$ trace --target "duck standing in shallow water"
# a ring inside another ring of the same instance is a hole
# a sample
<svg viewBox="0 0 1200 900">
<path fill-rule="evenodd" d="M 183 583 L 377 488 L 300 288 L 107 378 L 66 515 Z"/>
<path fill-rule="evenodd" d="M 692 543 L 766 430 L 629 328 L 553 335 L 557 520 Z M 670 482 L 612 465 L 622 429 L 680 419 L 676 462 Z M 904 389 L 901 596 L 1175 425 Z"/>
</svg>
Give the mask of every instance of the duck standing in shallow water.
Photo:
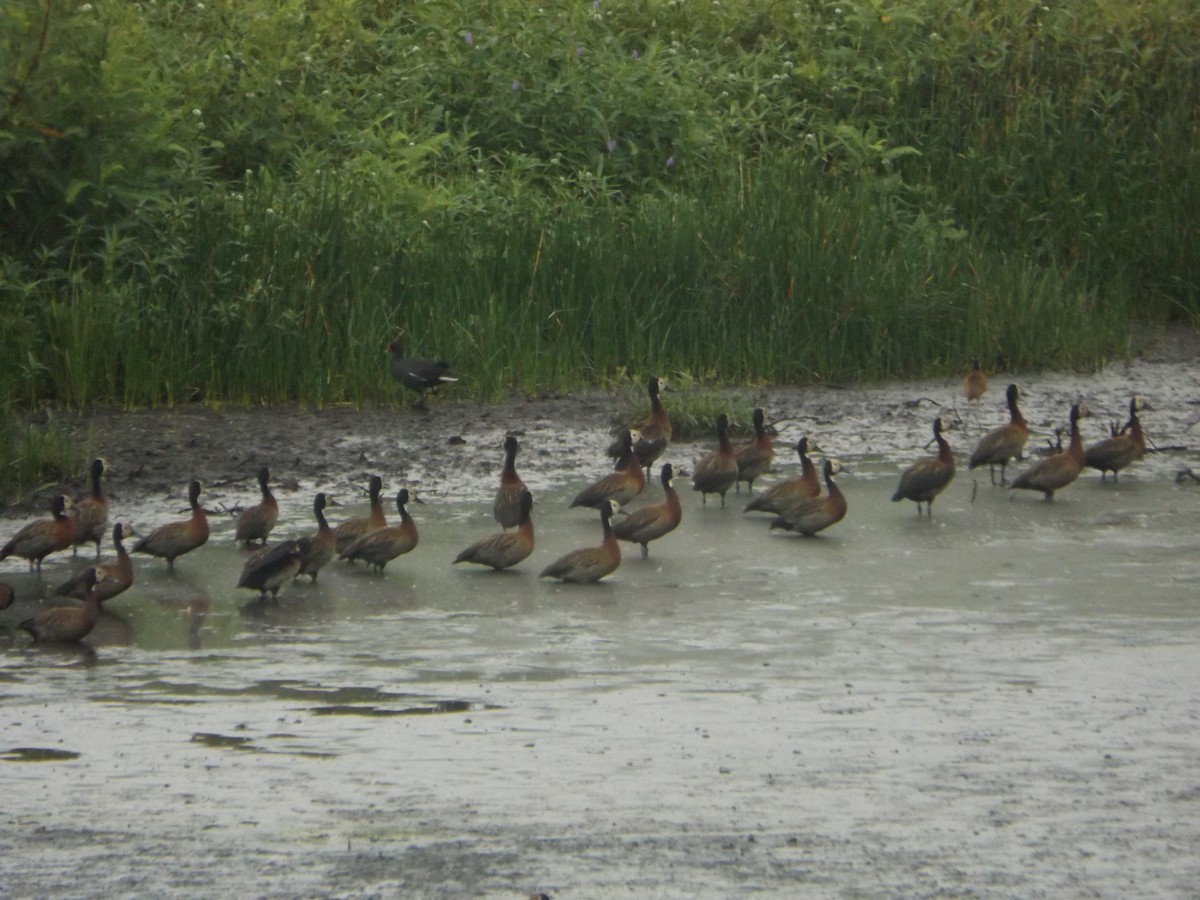
<svg viewBox="0 0 1200 900">
<path fill-rule="evenodd" d="M 334 556 L 336 543 L 333 531 L 328 524 L 324 515 L 327 499 L 323 492 L 319 492 L 314 496 L 313 511 L 318 527 L 314 534 L 301 538 L 297 542 L 300 553 L 300 566 L 296 576 L 308 575 L 312 582 L 316 582 L 319 572 Z"/>
<path fill-rule="evenodd" d="M 379 475 L 371 475 L 369 481 L 368 492 L 371 512 L 366 516 L 352 518 L 338 525 L 333 531 L 336 551 L 340 554 L 347 549 L 360 538 L 371 531 L 388 526 L 383 509 L 381 497 L 383 481 Z"/>
<path fill-rule="evenodd" d="M 823 475 L 827 490 L 826 496 L 798 500 L 784 507 L 770 525 L 772 529 L 780 528 L 797 532 L 805 536 L 810 537 L 842 520 L 847 512 L 848 504 L 838 485 L 833 481 L 833 476 L 842 471 L 842 466 L 837 459 L 826 459 L 823 469 Z"/>
<path fill-rule="evenodd" d="M 95 588 L 101 604 L 129 589 L 134 582 L 134 568 L 130 557 L 123 543 L 124 539 L 133 535 L 133 529 L 128 525 L 121 523 L 115 523 L 112 532 L 112 542 L 117 555 L 116 559 L 94 566 L 95 580 Z M 55 588 L 56 595 L 85 599 L 88 591 L 88 570 L 84 570 Z"/>
<path fill-rule="evenodd" d="M 629 430 L 638 436 L 633 447 L 635 456 L 648 478 L 651 465 L 661 456 L 673 437 L 672 423 L 660 397 L 661 392 L 672 390 L 665 379 L 652 375 L 648 380 L 647 389 L 651 404 L 651 412 L 645 420 L 630 426 Z M 620 435 L 610 446 L 607 451 L 609 456 L 620 458 L 622 451 Z"/>
<path fill-rule="evenodd" d="M 277 544 L 263 547 L 246 559 L 236 587 L 259 591 L 259 599 L 264 601 L 268 593 L 275 599 L 282 585 L 296 577 L 301 567 L 301 553 L 298 541 L 288 540 Z"/>
<path fill-rule="evenodd" d="M 743 480 L 748 483 L 748 489 L 752 494 L 754 480 L 769 471 L 774 457 L 774 446 L 766 428 L 764 410 L 756 407 L 751 415 L 755 434 L 751 441 L 737 450 L 736 457 L 739 468 L 736 491 L 740 493 L 740 484 Z"/>
<path fill-rule="evenodd" d="M 610 499 L 620 505 L 624 505 L 642 492 L 645 485 L 644 473 L 633 451 L 639 436 L 636 432 L 627 429 L 621 433 L 622 454 L 617 463 L 617 470 L 601 478 L 578 493 L 571 502 L 570 508 L 585 507 L 596 509 L 603 509 Z"/>
<path fill-rule="evenodd" d="M 664 500 L 659 503 L 641 507 L 615 522 L 611 528 L 618 539 L 640 545 L 642 558 L 648 558 L 648 543 L 658 539 L 678 528 L 682 518 L 682 506 L 677 492 L 672 485 L 674 470 L 670 463 L 664 463 L 661 469 L 660 478 L 664 493 Z"/>
<path fill-rule="evenodd" d="M 466 562 L 490 567 L 497 571 L 509 568 L 526 559 L 534 550 L 534 533 L 531 513 L 533 502 L 532 494 L 526 489 L 520 497 L 520 517 L 515 531 L 502 531 L 479 540 L 459 553 L 455 559 L 454 564 Z"/>
<path fill-rule="evenodd" d="M 96 569 L 90 568 L 83 574 L 86 591 L 83 604 L 79 606 L 62 606 L 46 608 L 20 623 L 20 627 L 29 633 L 37 643 L 70 643 L 80 641 L 92 631 L 99 617 L 100 599 L 96 589 Z"/>
<path fill-rule="evenodd" d="M 1082 470 L 1084 463 L 1084 454 L 1078 422 L 1081 417 L 1087 414 L 1087 407 L 1080 403 L 1074 403 L 1070 410 L 1070 441 L 1066 450 L 1039 461 L 1015 479 L 1009 489 L 1022 489 L 1042 492 L 1046 501 L 1052 501 L 1055 493 L 1075 480 Z"/>
<path fill-rule="evenodd" d="M 1009 422 L 992 430 L 979 441 L 969 460 L 969 471 L 983 465 L 988 465 L 991 483 L 995 485 L 994 465 L 1000 465 L 1000 486 L 1006 485 L 1006 466 L 1011 459 L 1022 459 L 1022 453 L 1029 436 L 1028 426 L 1018 407 L 1019 390 L 1016 384 L 1009 384 L 1006 393 L 1006 401 L 1010 416 Z"/>
<path fill-rule="evenodd" d="M 1141 459 L 1146 451 L 1146 442 L 1138 413 L 1146 407 L 1144 398 L 1134 395 L 1129 404 L 1129 419 L 1121 432 L 1095 444 L 1085 450 L 1084 461 L 1086 466 L 1100 470 L 1102 474 L 1102 482 L 1106 479 L 1107 472 L 1111 471 L 1116 483 L 1118 471 Z"/>
<path fill-rule="evenodd" d="M 388 351 L 391 357 L 390 370 L 393 378 L 406 388 L 415 392 L 418 396 L 417 407 L 425 409 L 425 392 L 446 383 L 456 382 L 458 379 L 447 374 L 449 364 L 443 361 L 436 361 L 405 356 L 402 345 L 398 337 L 389 344 Z"/>
<path fill-rule="evenodd" d="M 603 539 L 599 546 L 577 549 L 564 555 L 543 569 L 539 577 L 548 577 L 574 583 L 594 583 L 615 571 L 621 563 L 621 551 L 611 525 L 611 520 L 618 507 L 615 501 L 609 501 L 600 507 Z"/>
<path fill-rule="evenodd" d="M 736 453 L 729 439 L 729 418 L 724 412 L 717 417 L 716 427 L 718 442 L 718 448 L 696 462 L 692 476 L 693 490 L 702 492 L 702 505 L 706 505 L 707 493 L 716 493 L 720 495 L 722 507 L 725 503 L 725 495 L 730 487 L 734 487 L 738 479 L 739 469 Z"/>
<path fill-rule="evenodd" d="M 938 447 L 937 457 L 929 457 L 918 461 L 908 468 L 902 475 L 898 486 L 891 499 L 896 503 L 906 499 L 916 501 L 919 516 L 921 512 L 921 502 L 926 503 L 928 514 L 932 518 L 932 502 L 952 480 L 955 474 L 955 460 L 950 446 L 943 436 L 944 424 L 941 416 L 933 420 L 933 435 Z"/>
<path fill-rule="evenodd" d="M 401 518 L 400 525 L 388 526 L 368 532 L 340 553 L 340 558 L 351 560 L 362 560 L 381 573 L 388 562 L 404 554 L 411 552 L 418 544 L 419 536 L 415 523 L 405 507 L 410 499 L 409 490 L 401 488 L 398 493 L 396 499 L 397 510 Z"/>
<path fill-rule="evenodd" d="M 810 443 L 807 436 L 801 436 L 795 447 L 801 463 L 801 475 L 786 479 L 769 487 L 766 491 L 750 501 L 745 508 L 745 512 L 759 511 L 778 514 L 782 508 L 796 500 L 817 497 L 820 492 L 820 479 L 815 466 L 807 454 L 811 451 L 819 452 L 820 448 L 814 443 Z"/>
<path fill-rule="evenodd" d="M 204 545 L 208 540 L 210 532 L 206 512 L 198 501 L 202 491 L 200 481 L 194 480 L 189 483 L 188 497 L 191 515 L 188 519 L 163 525 L 141 540 L 132 548 L 132 552 L 146 554 L 166 559 L 169 572 L 173 572 L 175 559 Z"/>
<path fill-rule="evenodd" d="M 493 512 L 495 520 L 505 529 L 520 525 L 522 518 L 522 508 L 523 496 L 527 491 L 526 485 L 517 473 L 515 467 L 515 459 L 520 446 L 516 436 L 508 435 L 504 442 L 505 459 L 500 478 L 500 484 L 494 499 Z"/>
<path fill-rule="evenodd" d="M 269 487 L 270 471 L 268 467 L 262 467 L 256 475 L 261 495 L 261 502 L 244 510 L 239 517 L 236 528 L 235 537 L 236 541 L 245 545 L 257 542 L 265 545 L 268 537 L 277 522 L 279 510 L 277 501 Z"/>
<path fill-rule="evenodd" d="M 102 478 L 107 470 L 106 462 L 99 457 L 92 461 L 90 469 L 91 492 L 74 503 L 72 513 L 75 519 L 75 528 L 76 532 L 74 542 L 76 547 L 86 543 L 94 543 L 96 557 L 100 557 L 101 545 L 106 529 L 109 512 L 108 501 L 103 489 Z"/>
<path fill-rule="evenodd" d="M 49 554 L 71 548 L 76 534 L 74 518 L 68 513 L 72 502 L 65 495 L 57 494 L 50 500 L 51 517 L 35 520 L 24 525 L 0 550 L 0 561 L 14 555 L 27 559 L 31 570 L 41 571 L 43 559 Z"/>
</svg>

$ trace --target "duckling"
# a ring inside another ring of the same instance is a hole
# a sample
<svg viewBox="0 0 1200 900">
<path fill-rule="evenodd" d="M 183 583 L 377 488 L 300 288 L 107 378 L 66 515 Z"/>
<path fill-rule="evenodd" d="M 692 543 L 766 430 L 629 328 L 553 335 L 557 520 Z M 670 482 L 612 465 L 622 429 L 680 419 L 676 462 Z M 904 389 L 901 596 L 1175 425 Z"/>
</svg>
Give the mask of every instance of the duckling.
<svg viewBox="0 0 1200 900">
<path fill-rule="evenodd" d="M 341 554 L 363 536 L 371 531 L 388 526 L 381 502 L 382 478 L 377 475 L 372 475 L 369 480 L 369 489 L 370 511 L 367 516 L 352 518 L 340 524 L 333 530 L 336 551 Z"/>
<path fill-rule="evenodd" d="M 75 502 L 73 509 L 73 515 L 75 519 L 75 547 L 90 542 L 95 544 L 95 556 L 99 559 L 102 540 L 105 533 L 109 512 L 107 499 L 100 480 L 107 470 L 105 459 L 97 458 L 92 461 L 90 469 L 91 490 L 88 495 Z"/>
<path fill-rule="evenodd" d="M 122 523 L 115 523 L 112 530 L 112 542 L 117 555 L 116 559 L 94 566 L 95 576 L 95 589 L 102 604 L 129 589 L 134 581 L 134 568 L 130 557 L 124 545 L 124 539 L 130 537 L 134 534 L 132 527 Z M 88 590 L 87 581 L 87 569 L 54 588 L 55 595 L 85 599 Z"/>
<path fill-rule="evenodd" d="M 240 515 L 237 523 L 235 537 L 236 541 L 247 546 L 254 542 L 258 542 L 265 546 L 269 534 L 277 522 L 279 509 L 278 504 L 269 487 L 270 472 L 269 467 L 261 467 L 256 475 L 261 494 L 261 502 L 244 510 Z"/>
<path fill-rule="evenodd" d="M 638 432 L 627 429 L 621 433 L 622 455 L 617 464 L 617 470 L 601 478 L 578 493 L 570 504 L 570 508 L 582 506 L 601 510 L 609 500 L 613 500 L 619 505 L 624 505 L 642 492 L 645 486 L 645 476 L 633 450 L 640 436 Z"/>
<path fill-rule="evenodd" d="M 810 450 L 819 452 L 820 448 L 814 442 L 810 444 L 807 436 L 802 436 L 795 445 L 801 464 L 802 474 L 772 485 L 767 491 L 750 501 L 745 508 L 745 512 L 759 511 L 777 514 L 787 505 L 796 499 L 817 497 L 820 492 L 820 481 L 816 468 L 807 454 Z"/>
<path fill-rule="evenodd" d="M 316 533 L 302 538 L 297 541 L 300 553 L 300 566 L 296 576 L 308 575 L 312 582 L 316 582 L 319 572 L 334 556 L 336 542 L 333 531 L 328 524 L 324 515 L 327 499 L 323 492 L 318 492 L 314 499 L 313 510 L 318 526 Z"/>
<path fill-rule="evenodd" d="M 648 381 L 647 389 L 651 404 L 651 412 L 645 420 L 630 426 L 630 431 L 635 432 L 639 435 L 634 445 L 634 452 L 640 465 L 645 469 L 648 477 L 650 468 L 670 443 L 673 434 L 672 423 L 660 397 L 661 392 L 672 390 L 666 379 L 651 375 Z M 610 445 L 607 452 L 611 457 L 620 458 L 622 450 L 620 435 L 617 440 Z"/>
<path fill-rule="evenodd" d="M 988 380 L 980 365 L 979 359 L 975 357 L 971 369 L 964 378 L 962 387 L 965 398 L 970 402 L 978 401 L 986 391 L 988 386 Z"/>
<path fill-rule="evenodd" d="M 988 465 L 991 483 L 995 485 L 994 466 L 999 465 L 1001 470 L 1000 485 L 1005 485 L 1006 466 L 1011 458 L 1022 459 L 1022 453 L 1029 436 L 1028 426 L 1018 407 L 1019 390 L 1016 384 L 1009 384 L 1006 393 L 1006 401 L 1010 415 L 1010 421 L 986 434 L 978 443 L 969 461 L 969 469 L 972 470 L 984 464 Z"/>
<path fill-rule="evenodd" d="M 765 423 L 765 415 L 762 408 L 754 408 L 752 418 L 755 435 L 751 441 L 737 450 L 736 457 L 739 471 L 735 491 L 740 493 L 740 483 L 744 481 L 748 482 L 748 490 L 752 493 L 754 479 L 769 472 L 774 455 L 774 445 L 767 433 Z"/>
<path fill-rule="evenodd" d="M 210 531 L 206 512 L 200 504 L 199 499 L 202 489 L 199 481 L 194 480 L 189 483 L 188 495 L 191 515 L 187 520 L 172 522 L 160 527 L 134 545 L 132 552 L 146 554 L 166 559 L 169 572 L 173 572 L 175 559 L 204 545 L 208 540 Z"/>
<path fill-rule="evenodd" d="M 69 643 L 79 641 L 91 632 L 99 618 L 100 598 L 96 590 L 97 576 L 95 568 L 90 568 L 84 573 L 85 595 L 82 606 L 61 606 L 42 609 L 33 616 L 21 622 L 19 627 L 28 632 L 36 643 Z"/>
<path fill-rule="evenodd" d="M 682 508 L 678 494 L 672 485 L 674 470 L 670 463 L 666 463 L 661 467 L 660 478 L 664 493 L 664 500 L 659 503 L 641 507 L 613 524 L 612 529 L 618 539 L 640 544 L 642 559 L 648 558 L 648 543 L 664 536 L 678 527 L 682 518 Z"/>
<path fill-rule="evenodd" d="M 1074 403 L 1070 410 L 1070 441 L 1066 450 L 1039 461 L 1015 479 L 1009 489 L 1023 489 L 1043 492 L 1046 501 L 1052 501 L 1055 493 L 1075 480 L 1082 470 L 1085 459 L 1078 422 L 1079 418 L 1087 414 L 1087 407 L 1081 403 Z"/>
<path fill-rule="evenodd" d="M 938 447 L 938 456 L 924 458 L 910 466 L 902 475 L 898 486 L 891 499 L 894 503 L 907 499 L 916 501 L 919 517 L 921 513 L 921 503 L 925 501 L 929 516 L 932 517 L 932 502 L 941 491 L 948 485 L 955 475 L 955 463 L 953 453 L 948 443 L 943 436 L 944 423 L 941 417 L 933 419 L 933 435 Z"/>
<path fill-rule="evenodd" d="M 424 392 L 436 388 L 445 383 L 456 382 L 457 378 L 445 374 L 449 368 L 448 362 L 405 357 L 399 338 L 395 338 L 389 345 L 388 350 L 391 355 L 391 373 L 395 380 L 418 395 L 418 407 L 425 408 Z"/>
<path fill-rule="evenodd" d="M 525 489 L 521 494 L 520 501 L 518 527 L 516 531 L 501 531 L 480 540 L 460 552 L 454 560 L 454 564 L 465 562 L 488 566 L 497 571 L 511 567 L 527 558 L 534 550 L 534 533 L 531 515 L 533 500 L 532 493 Z"/>
<path fill-rule="evenodd" d="M 72 503 L 65 495 L 57 494 L 51 500 L 50 509 L 53 517 L 34 520 L 24 525 L 0 550 L 0 561 L 14 555 L 28 560 L 30 570 L 41 571 L 42 562 L 47 555 L 72 547 L 75 536 L 75 520 L 68 513 Z"/>
<path fill-rule="evenodd" d="M 733 487 L 738 479 L 739 469 L 736 454 L 728 437 L 729 419 L 725 413 L 721 413 L 717 419 L 716 427 L 718 439 L 718 448 L 699 460 L 695 465 L 692 476 L 693 489 L 702 492 L 702 505 L 706 505 L 707 493 L 718 493 L 721 498 L 721 505 L 725 506 L 725 495 L 729 487 Z"/>
<path fill-rule="evenodd" d="M 401 525 L 387 526 L 368 532 L 340 553 L 340 558 L 352 560 L 361 559 L 381 573 L 388 562 L 411 551 L 417 546 L 419 537 L 415 523 L 405 508 L 410 499 L 409 490 L 401 488 L 398 493 L 396 499 L 397 510 L 401 518 Z"/>
<path fill-rule="evenodd" d="M 301 550 L 297 540 L 287 540 L 274 545 L 262 547 L 246 559 L 236 587 L 259 591 L 259 598 L 264 600 L 269 592 L 274 600 L 283 584 L 297 576 L 301 566 Z"/>
<path fill-rule="evenodd" d="M 799 499 L 783 508 L 778 516 L 771 524 L 771 529 L 780 528 L 795 531 L 805 536 L 812 536 L 838 522 L 846 515 L 847 501 L 832 477 L 843 470 L 839 461 L 835 459 L 826 459 L 823 470 L 824 479 L 827 489 L 826 495 L 814 498 Z"/>
<path fill-rule="evenodd" d="M 611 525 L 611 519 L 618 507 L 615 501 L 610 500 L 599 507 L 603 531 L 603 540 L 599 546 L 578 549 L 567 553 L 545 568 L 538 576 L 556 578 L 564 582 L 581 583 L 593 583 L 612 573 L 619 567 L 621 560 L 621 551 Z"/>
<path fill-rule="evenodd" d="M 1146 450 L 1146 442 L 1138 414 L 1142 409 L 1146 408 L 1144 398 L 1134 395 L 1129 404 L 1129 420 L 1121 432 L 1094 444 L 1085 451 L 1085 465 L 1100 470 L 1102 474 L 1102 483 L 1106 478 L 1107 472 L 1112 471 L 1116 483 L 1119 470 L 1124 468 L 1143 457 Z"/>
<path fill-rule="evenodd" d="M 517 473 L 515 467 L 515 459 L 520 446 L 515 436 L 510 435 L 504 440 L 505 459 L 500 478 L 500 485 L 495 496 L 494 505 L 494 519 L 505 529 L 520 525 L 522 521 L 522 510 L 523 496 L 527 491 L 526 486 Z"/>
</svg>

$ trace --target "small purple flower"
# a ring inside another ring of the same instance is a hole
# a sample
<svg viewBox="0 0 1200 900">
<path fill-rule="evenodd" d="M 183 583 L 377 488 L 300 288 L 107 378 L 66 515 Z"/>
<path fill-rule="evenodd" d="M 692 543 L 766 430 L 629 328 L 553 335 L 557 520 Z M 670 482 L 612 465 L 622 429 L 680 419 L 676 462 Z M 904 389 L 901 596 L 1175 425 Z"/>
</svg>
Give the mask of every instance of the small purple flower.
<svg viewBox="0 0 1200 900">
<path fill-rule="evenodd" d="M 593 10 L 598 10 L 600 6 L 600 0 L 593 0 L 592 6 Z"/>
<path fill-rule="evenodd" d="M 576 47 L 576 51 L 575 52 L 577 57 L 582 57 L 584 49 L 581 45 Z"/>
<path fill-rule="evenodd" d="M 611 154 L 616 151 L 617 145 L 617 141 L 614 139 L 610 139 L 606 144 L 607 151 Z"/>
<path fill-rule="evenodd" d="M 676 161 L 674 156 L 670 156 L 666 162 L 666 167 L 669 169 L 674 169 Z"/>
<path fill-rule="evenodd" d="M 522 86 L 520 81 L 517 79 L 513 79 L 511 83 L 511 89 L 515 92 L 520 90 Z"/>
<path fill-rule="evenodd" d="M 640 55 L 638 50 L 636 49 L 635 49 L 631 51 L 631 56 L 634 60 L 638 59 Z"/>
<path fill-rule="evenodd" d="M 467 31 L 464 36 L 465 43 L 469 46 L 473 46 L 474 40 L 472 31 Z"/>
</svg>

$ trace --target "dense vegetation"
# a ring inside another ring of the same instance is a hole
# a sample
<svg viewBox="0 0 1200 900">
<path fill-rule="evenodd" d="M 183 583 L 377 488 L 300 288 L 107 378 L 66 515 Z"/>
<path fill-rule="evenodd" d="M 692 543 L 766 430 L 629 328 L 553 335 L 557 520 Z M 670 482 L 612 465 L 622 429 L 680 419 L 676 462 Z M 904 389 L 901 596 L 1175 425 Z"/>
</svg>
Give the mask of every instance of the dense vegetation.
<svg viewBox="0 0 1200 900">
<path fill-rule="evenodd" d="M 1092 365 L 1126 349 L 1129 320 L 1197 319 L 1200 309 L 1200 8 L 1191 0 L 1065 4 L 944 0 L 584 0 L 538 6 L 525 0 L 396 4 L 367 0 L 98 0 L 86 3 L 8 0 L 0 9 L 0 389 L 11 410 L 44 405 L 392 401 L 383 348 L 401 327 L 416 349 L 451 360 L 471 395 L 562 387 L 657 369 L 737 381 L 884 377 L 960 369 L 973 354 L 1007 367 Z"/>
</svg>

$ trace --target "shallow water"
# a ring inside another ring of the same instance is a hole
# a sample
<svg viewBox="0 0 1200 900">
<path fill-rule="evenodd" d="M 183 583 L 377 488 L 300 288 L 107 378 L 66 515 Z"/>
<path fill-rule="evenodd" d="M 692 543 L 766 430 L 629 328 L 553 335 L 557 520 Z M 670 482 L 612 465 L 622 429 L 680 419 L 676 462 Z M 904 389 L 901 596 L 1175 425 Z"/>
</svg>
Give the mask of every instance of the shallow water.
<svg viewBox="0 0 1200 900">
<path fill-rule="evenodd" d="M 536 490 L 537 551 L 513 573 L 450 566 L 458 549 L 493 530 L 488 489 L 469 480 L 414 509 L 421 545 L 379 574 L 331 563 L 316 585 L 289 585 L 276 604 L 258 604 L 234 588 L 243 553 L 232 546 L 232 521 L 217 521 L 211 544 L 178 562 L 174 577 L 158 561 L 138 560 L 138 583 L 107 612 L 85 650 L 33 650 L 12 628 L 72 566 L 54 559 L 40 580 L 4 562 L 20 603 L 0 615 L 0 772 L 5 780 L 0 853 L 9 896 L 152 894 L 471 896 L 727 896 L 734 893 L 834 896 L 1186 896 L 1200 883 L 1200 596 L 1199 487 L 1173 483 L 1174 461 L 1150 457 L 1113 486 L 1088 472 L 1051 504 L 988 486 L 987 474 L 960 472 L 927 519 L 889 500 L 899 470 L 919 452 L 886 445 L 922 444 L 921 415 L 903 416 L 872 446 L 852 443 L 858 420 L 824 427 L 841 440 L 848 518 L 815 540 L 768 531 L 766 519 L 741 514 L 746 495 L 703 507 L 681 478 L 686 516 L 679 532 L 652 545 L 648 561 L 627 544 L 621 569 L 600 586 L 563 586 L 533 577 L 560 552 L 599 541 L 598 516 L 565 506 L 586 477 L 529 468 L 522 473 Z M 287 500 L 281 532 L 307 531 L 306 499 Z M 700 446 L 679 448 L 685 466 Z"/>
</svg>

